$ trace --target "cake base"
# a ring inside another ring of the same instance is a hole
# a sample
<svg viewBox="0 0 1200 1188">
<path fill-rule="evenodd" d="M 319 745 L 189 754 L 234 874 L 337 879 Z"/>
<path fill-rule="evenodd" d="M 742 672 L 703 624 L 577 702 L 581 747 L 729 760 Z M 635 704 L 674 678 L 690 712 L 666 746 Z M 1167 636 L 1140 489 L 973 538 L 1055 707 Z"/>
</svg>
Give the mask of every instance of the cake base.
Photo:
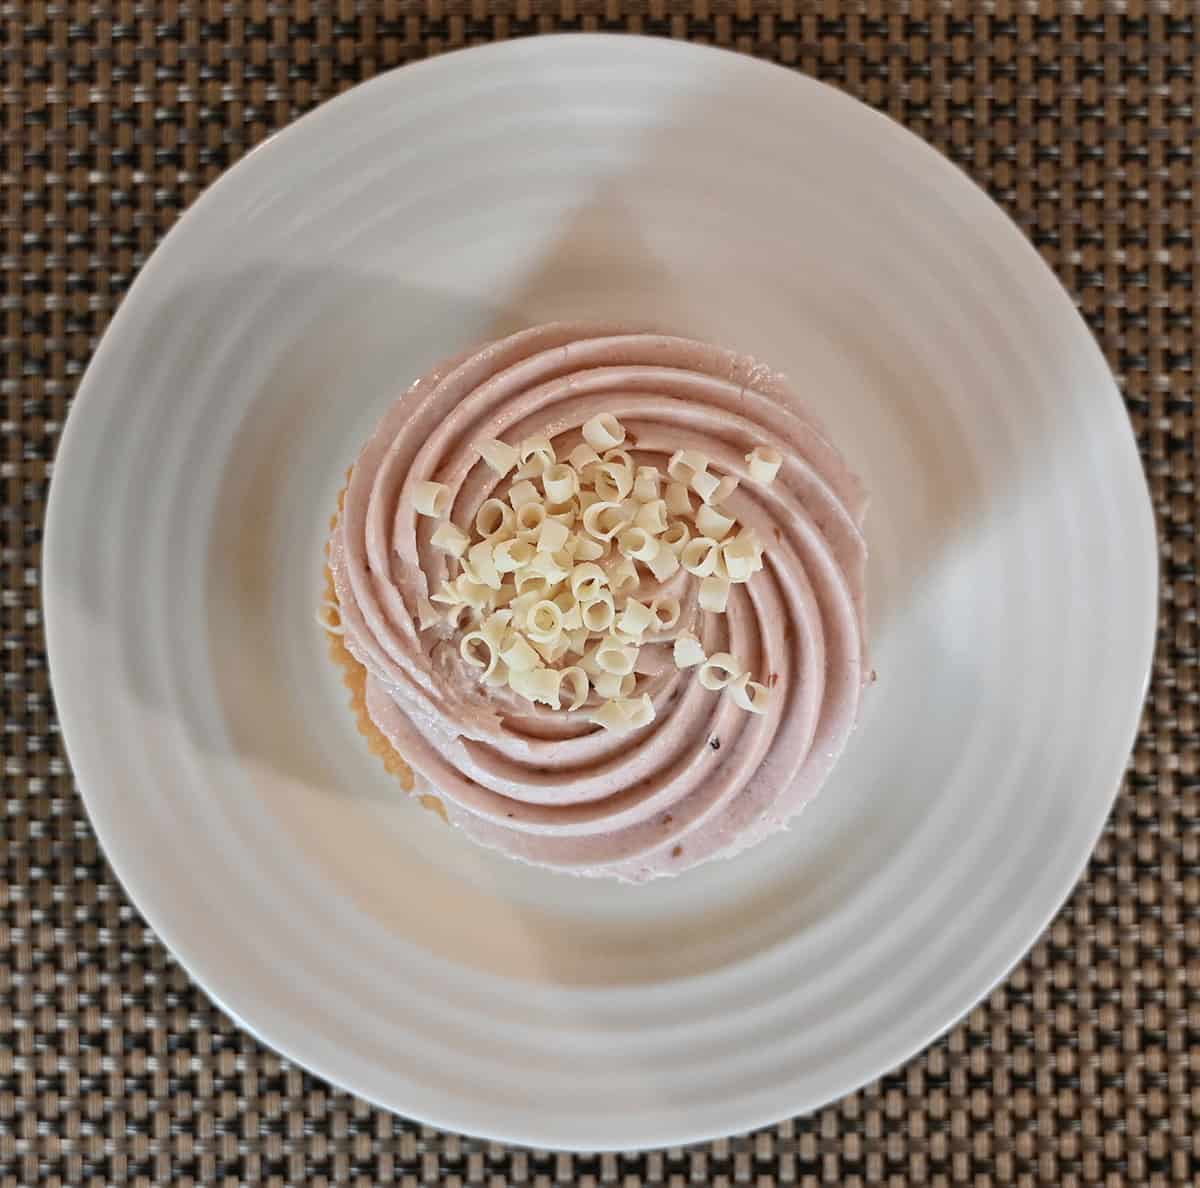
<svg viewBox="0 0 1200 1188">
<path fill-rule="evenodd" d="M 367 670 L 350 652 L 340 631 L 340 615 L 336 589 L 330 569 L 325 565 L 325 603 L 330 609 L 324 620 L 330 657 L 341 671 L 343 683 L 350 695 L 350 705 L 359 732 L 364 738 L 371 753 L 380 759 L 388 773 L 397 778 L 405 793 L 414 793 L 416 782 L 412 769 L 370 717 L 366 705 Z M 437 814 L 444 821 L 449 821 L 444 807 L 439 797 L 426 793 L 415 797 L 422 807 Z M 345 493 L 345 489 L 339 494 L 338 509 L 331 521 L 331 531 L 340 513 Z"/>
</svg>

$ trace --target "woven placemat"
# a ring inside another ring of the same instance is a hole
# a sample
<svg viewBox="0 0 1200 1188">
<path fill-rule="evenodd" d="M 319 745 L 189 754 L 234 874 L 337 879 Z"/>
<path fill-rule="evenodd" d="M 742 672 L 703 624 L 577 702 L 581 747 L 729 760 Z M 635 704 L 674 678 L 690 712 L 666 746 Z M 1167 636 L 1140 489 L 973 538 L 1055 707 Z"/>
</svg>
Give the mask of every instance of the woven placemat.
<svg viewBox="0 0 1200 1188">
<path fill-rule="evenodd" d="M 0 926 L 0 1185 L 380 1183 L 493 1185 L 878 1184 L 1194 1184 L 1200 1172 L 1200 756 L 1196 622 L 1197 272 L 1200 7 L 1196 0 L 977 0 L 297 0 L 83 3 L 0 0 L 3 118 L 3 458 L 3 914 Z M 684 1151 L 588 1157 L 525 1152 L 429 1131 L 341 1093 L 264 1049 L 227 1020 L 178 968 L 128 903 L 97 847 L 64 760 L 48 684 L 39 611 L 39 544 L 50 466 L 74 388 L 114 308 L 163 233 L 206 185 L 265 136 L 328 97 L 381 70 L 462 44 L 553 30 L 633 31 L 719 43 L 805 70 L 889 114 L 959 162 L 1019 222 L 1079 304 L 1120 380 L 1150 479 L 1163 552 L 1162 623 L 1151 695 L 1125 785 L 1082 885 L 1025 961 L 969 1018 L 907 1066 L 822 1111 L 755 1134 Z"/>
</svg>

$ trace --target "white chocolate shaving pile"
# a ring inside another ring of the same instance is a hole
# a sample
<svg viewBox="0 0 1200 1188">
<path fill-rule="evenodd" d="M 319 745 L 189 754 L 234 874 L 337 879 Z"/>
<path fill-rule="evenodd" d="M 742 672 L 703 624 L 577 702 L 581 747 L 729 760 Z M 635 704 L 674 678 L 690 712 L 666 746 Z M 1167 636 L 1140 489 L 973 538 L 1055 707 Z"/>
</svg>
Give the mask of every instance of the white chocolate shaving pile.
<svg viewBox="0 0 1200 1188">
<path fill-rule="evenodd" d="M 671 456 L 664 474 L 655 466 L 637 465 L 623 447 L 627 433 L 615 415 L 599 414 L 583 425 L 583 441 L 561 462 L 549 437 L 533 436 L 514 446 L 496 439 L 478 443 L 478 454 L 500 479 L 513 475 L 505 498 L 489 498 L 478 508 L 470 535 L 446 518 L 451 494 L 441 483 L 421 482 L 413 495 L 416 512 L 440 520 L 431 537 L 433 546 L 455 559 L 459 572 L 422 606 L 421 630 L 435 624 L 437 613 L 461 635 L 458 652 L 489 688 L 506 686 L 528 702 L 588 714 L 590 721 L 620 734 L 647 725 L 655 718 L 651 697 L 639 689 L 639 652 L 646 642 L 671 642 L 677 669 L 694 668 L 704 689 L 726 691 L 737 706 L 750 713 L 764 714 L 772 696 L 729 652 L 707 656 L 694 632 L 677 630 L 682 612 L 677 599 L 664 595 L 638 598 L 645 574 L 661 584 L 682 569 L 698 581 L 698 604 L 705 613 L 724 614 L 731 585 L 747 582 L 763 567 L 763 546 L 755 534 L 718 508 L 739 485 L 736 476 L 711 474 L 706 455 L 685 449 Z M 766 484 L 774 479 L 783 460 L 775 450 L 759 446 L 745 456 L 750 480 Z"/>
</svg>

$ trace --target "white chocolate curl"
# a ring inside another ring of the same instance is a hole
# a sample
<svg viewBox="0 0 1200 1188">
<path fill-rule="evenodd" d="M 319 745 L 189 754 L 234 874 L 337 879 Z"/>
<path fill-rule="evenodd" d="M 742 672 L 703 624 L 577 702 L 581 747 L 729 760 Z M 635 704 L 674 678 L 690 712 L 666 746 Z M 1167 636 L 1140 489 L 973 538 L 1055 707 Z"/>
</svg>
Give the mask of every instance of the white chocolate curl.
<svg viewBox="0 0 1200 1188">
<path fill-rule="evenodd" d="M 501 656 L 511 672 L 527 671 L 538 666 L 538 658 L 537 654 L 527 641 L 518 633 L 512 633 L 501 651 Z"/>
<path fill-rule="evenodd" d="M 455 587 L 447 581 L 443 581 L 438 591 L 431 596 L 431 601 L 453 607 L 461 606 L 463 602 Z"/>
<path fill-rule="evenodd" d="M 563 629 L 561 609 L 554 602 L 547 600 L 540 600 L 531 610 L 528 617 L 526 630 L 531 640 L 545 644 L 554 644 L 560 637 Z"/>
<path fill-rule="evenodd" d="M 570 500 L 563 503 L 549 503 L 545 505 L 547 518 L 561 522 L 569 528 L 573 528 L 578 517 L 578 512 L 575 500 Z M 576 544 L 582 538 L 576 537 L 572 538 Z"/>
<path fill-rule="evenodd" d="M 736 520 L 725 515 L 708 505 L 703 505 L 696 511 L 695 521 L 697 530 L 700 535 L 715 541 L 722 541 L 734 526 Z"/>
<path fill-rule="evenodd" d="M 568 461 L 572 468 L 582 477 L 588 468 L 597 464 L 601 461 L 600 454 L 585 441 L 575 447 L 568 457 Z"/>
<path fill-rule="evenodd" d="M 711 691 L 720 691 L 742 674 L 739 665 L 732 655 L 722 652 L 713 655 L 701 664 L 698 680 L 703 687 Z"/>
<path fill-rule="evenodd" d="M 604 461 L 595 467 L 592 479 L 596 493 L 602 500 L 618 502 L 625 499 L 631 492 L 633 487 L 633 474 L 630 468 L 611 461 Z"/>
<path fill-rule="evenodd" d="M 559 521 L 544 519 L 538 532 L 537 541 L 537 549 L 541 552 L 557 553 L 567 545 L 570 534 L 568 527 Z"/>
<path fill-rule="evenodd" d="M 692 506 L 690 494 L 685 483 L 677 481 L 673 481 L 667 485 L 665 502 L 670 515 L 678 517 L 689 517 L 692 513 Z"/>
<path fill-rule="evenodd" d="M 480 632 L 474 631 L 463 636 L 458 648 L 464 661 L 473 668 L 486 670 L 492 667 L 496 659 L 491 642 Z"/>
<path fill-rule="evenodd" d="M 675 640 L 673 652 L 673 658 L 677 668 L 684 669 L 703 664 L 706 658 L 703 648 L 698 639 L 689 632 L 682 632 Z"/>
<path fill-rule="evenodd" d="M 745 583 L 757 569 L 758 557 L 753 540 L 739 536 L 723 545 L 721 551 L 725 572 L 730 582 Z"/>
<path fill-rule="evenodd" d="M 609 548 L 608 543 L 584 536 L 577 538 L 576 544 L 575 557 L 578 562 L 592 562 L 600 560 L 608 554 Z"/>
<path fill-rule="evenodd" d="M 623 503 L 614 501 L 601 501 L 594 502 L 584 513 L 583 520 L 585 530 L 595 538 L 607 541 L 617 536 L 629 523 Z"/>
<path fill-rule="evenodd" d="M 595 563 L 585 562 L 574 567 L 570 575 L 571 592 L 579 603 L 586 603 L 597 597 L 608 584 L 608 579 L 605 570 Z"/>
<path fill-rule="evenodd" d="M 744 673 L 727 686 L 727 691 L 736 705 L 745 711 L 757 714 L 764 714 L 770 702 L 770 691 L 765 685 L 751 680 L 748 673 Z"/>
<path fill-rule="evenodd" d="M 681 566 L 678 557 L 674 551 L 668 548 L 660 547 L 646 564 L 655 580 L 661 583 L 666 581 L 676 573 Z"/>
<path fill-rule="evenodd" d="M 631 697 L 636 688 L 637 680 L 635 673 L 630 673 L 622 675 L 601 671 L 591 677 L 591 683 L 600 697 L 607 699 L 622 699 Z"/>
<path fill-rule="evenodd" d="M 626 439 L 626 431 L 614 415 L 603 413 L 590 418 L 583 426 L 583 435 L 587 444 L 597 451 L 603 451 L 620 446 Z"/>
<path fill-rule="evenodd" d="M 519 456 L 516 448 L 495 438 L 481 442 L 477 448 L 485 463 L 501 478 L 505 476 L 518 464 Z"/>
<path fill-rule="evenodd" d="M 758 446 L 745 456 L 750 478 L 756 482 L 765 484 L 770 483 L 776 478 L 782 464 L 782 455 L 776 450 L 770 447 Z"/>
<path fill-rule="evenodd" d="M 493 546 L 486 540 L 473 545 L 468 551 L 467 557 L 462 562 L 464 572 L 472 581 L 489 588 L 498 590 L 501 585 L 501 579 L 493 558 Z"/>
<path fill-rule="evenodd" d="M 613 623 L 615 615 L 613 595 L 608 589 L 599 591 L 596 597 L 582 604 L 581 611 L 581 617 L 583 625 L 589 632 L 603 632 L 608 630 Z"/>
<path fill-rule="evenodd" d="M 690 486 L 700 497 L 705 504 L 711 504 L 721 487 L 721 480 L 716 476 L 705 471 L 694 473 L 690 481 Z"/>
<path fill-rule="evenodd" d="M 650 724 L 655 716 L 653 705 L 647 694 L 637 699 L 616 699 L 607 701 L 592 713 L 592 720 L 614 733 L 623 734 Z"/>
<path fill-rule="evenodd" d="M 701 609 L 722 615 L 726 609 L 730 586 L 730 582 L 726 578 L 715 576 L 710 576 L 702 579 L 699 592 L 698 601 Z"/>
<path fill-rule="evenodd" d="M 540 501 L 523 502 L 516 512 L 516 528 L 519 535 L 527 539 L 532 539 L 536 538 L 546 517 L 545 505 Z"/>
<path fill-rule="evenodd" d="M 571 571 L 571 559 L 563 554 L 545 552 L 538 550 L 526 571 L 542 576 L 549 586 L 553 586 L 567 578 Z"/>
<path fill-rule="evenodd" d="M 660 547 L 657 541 L 644 529 L 634 526 L 624 530 L 617 538 L 618 548 L 623 556 L 648 562 L 658 553 Z"/>
<path fill-rule="evenodd" d="M 541 498 L 534 484 L 526 479 L 514 483 L 511 487 L 509 493 L 509 501 L 514 511 L 519 512 L 522 507 L 528 504 L 539 503 Z"/>
<path fill-rule="evenodd" d="M 515 586 L 520 596 L 527 597 L 533 597 L 536 601 L 553 593 L 553 584 L 546 575 L 536 571 L 531 567 L 527 567 L 516 574 Z"/>
<path fill-rule="evenodd" d="M 560 687 L 562 679 L 561 671 L 551 668 L 540 667 L 516 671 L 510 671 L 508 681 L 510 688 L 528 700 L 545 704 L 551 708 L 558 709 L 560 704 Z"/>
<path fill-rule="evenodd" d="M 443 483 L 429 481 L 420 481 L 414 485 L 413 503 L 418 514 L 429 517 L 439 518 L 445 515 L 449 508 L 450 498 L 450 491 Z"/>
<path fill-rule="evenodd" d="M 547 469 L 555 464 L 556 460 L 555 450 L 549 439 L 543 436 L 537 436 L 523 440 L 518 448 L 519 460 L 523 467 L 531 466 L 531 473 L 542 476 Z"/>
<path fill-rule="evenodd" d="M 430 539 L 433 547 L 460 558 L 466 551 L 470 542 L 470 538 L 453 524 L 448 522 L 443 522 L 438 525 Z"/>
<path fill-rule="evenodd" d="M 660 632 L 672 630 L 678 623 L 681 613 L 681 607 L 677 598 L 666 596 L 661 596 L 653 600 L 649 608 L 654 620 L 655 629 Z"/>
<path fill-rule="evenodd" d="M 627 699 L 626 703 L 629 707 L 627 711 L 631 725 L 636 729 L 650 724 L 656 717 L 653 704 L 648 694 L 642 694 L 638 699 Z"/>
<path fill-rule="evenodd" d="M 532 609 L 543 598 L 536 589 L 521 593 L 511 600 L 508 608 L 513 614 L 512 624 L 516 627 L 523 630 L 526 626 Z"/>
<path fill-rule="evenodd" d="M 542 475 L 542 481 L 547 500 L 552 504 L 562 504 L 573 498 L 579 492 L 579 476 L 573 467 L 563 464 L 556 464 L 545 470 Z"/>
<path fill-rule="evenodd" d="M 570 712 L 576 712 L 585 704 L 590 690 L 590 681 L 588 675 L 581 667 L 573 665 L 561 670 L 561 684 L 567 687 L 570 694 L 571 700 L 566 708 Z"/>
<path fill-rule="evenodd" d="M 607 572 L 610 585 L 614 594 L 618 595 L 630 593 L 638 588 L 640 581 L 635 563 L 631 558 L 621 557 L 610 566 Z"/>
<path fill-rule="evenodd" d="M 596 663 L 602 671 L 622 676 L 633 673 L 639 650 L 634 646 L 627 645 L 614 636 L 610 636 L 599 645 L 596 651 Z"/>
<path fill-rule="evenodd" d="M 503 541 L 495 546 L 493 557 L 497 571 L 501 573 L 513 573 L 528 565 L 533 559 L 535 552 L 533 544 L 526 540 L 512 539 Z"/>
<path fill-rule="evenodd" d="M 687 450 L 675 451 L 668 463 L 668 473 L 671 479 L 680 484 L 688 485 L 696 475 L 705 473 L 708 465 L 708 458 L 700 452 Z"/>
<path fill-rule="evenodd" d="M 701 536 L 688 542 L 682 551 L 680 558 L 683 568 L 692 575 L 703 578 L 711 575 L 715 572 L 719 556 L 719 547 L 717 542 L 705 536 Z"/>
<path fill-rule="evenodd" d="M 557 665 L 566 655 L 569 649 L 569 639 L 562 635 L 550 643 L 531 641 L 531 645 L 547 666 L 553 668 L 557 671 Z"/>
<path fill-rule="evenodd" d="M 555 603 L 559 608 L 562 618 L 562 626 L 565 634 L 579 629 L 582 625 L 581 608 L 569 591 L 563 590 L 555 598 Z"/>
<path fill-rule="evenodd" d="M 501 540 L 512 532 L 515 522 L 515 514 L 509 505 L 496 498 L 490 498 L 480 505 L 475 517 L 475 530 L 485 540 Z"/>
<path fill-rule="evenodd" d="M 642 529 L 651 535 L 656 536 L 666 531 L 668 526 L 666 501 L 655 498 L 640 505 L 634 519 L 635 526 Z"/>
<path fill-rule="evenodd" d="M 633 729 L 629 713 L 623 708 L 621 700 L 607 700 L 590 714 L 590 720 L 611 733 L 619 735 L 627 733 Z"/>
<path fill-rule="evenodd" d="M 454 585 L 455 591 L 462 603 L 476 610 L 482 610 L 489 602 L 491 595 L 489 587 L 471 578 L 465 571 L 455 581 Z"/>
<path fill-rule="evenodd" d="M 661 487 L 661 475 L 656 467 L 646 466 L 638 466 L 635 471 L 633 495 L 642 504 L 650 503 L 659 499 Z"/>
<path fill-rule="evenodd" d="M 681 554 L 691 537 L 690 531 L 685 523 L 678 521 L 669 526 L 659 537 L 660 544 L 668 548 L 678 556 Z"/>
<path fill-rule="evenodd" d="M 657 625 L 656 617 L 650 608 L 634 599 L 629 599 L 617 621 L 618 629 L 627 636 L 640 637 L 648 630 Z"/>
<path fill-rule="evenodd" d="M 492 613 L 483 621 L 482 632 L 484 636 L 492 646 L 494 651 L 499 652 L 512 627 L 513 619 L 513 612 L 507 609 Z"/>
</svg>

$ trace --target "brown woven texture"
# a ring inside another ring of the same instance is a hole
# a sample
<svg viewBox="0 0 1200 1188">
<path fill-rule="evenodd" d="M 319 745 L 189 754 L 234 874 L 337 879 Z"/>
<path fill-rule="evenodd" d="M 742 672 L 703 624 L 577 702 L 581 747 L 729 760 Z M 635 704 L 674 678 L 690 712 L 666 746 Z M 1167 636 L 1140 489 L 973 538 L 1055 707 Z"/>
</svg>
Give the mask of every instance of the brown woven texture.
<svg viewBox="0 0 1200 1188">
<path fill-rule="evenodd" d="M 0 1188 L 29 1184 L 462 1184 L 466 1185 L 1193 1184 L 1200 1171 L 1200 771 L 1196 604 L 1196 231 L 1200 217 L 1194 149 L 1200 129 L 1198 0 L 1044 3 L 979 0 L 441 0 L 80 3 L 0 0 L 3 117 L 2 316 L 3 813 L 0 942 Z M 1162 623 L 1150 698 L 1126 782 L 1082 884 L 1030 955 L 986 1003 L 911 1063 L 828 1108 L 746 1137 L 653 1154 L 570 1156 L 526 1152 L 434 1132 L 352 1099 L 269 1052 L 233 1025 L 183 973 L 130 906 L 95 842 L 63 755 L 48 683 L 39 612 L 39 542 L 51 462 L 76 383 L 117 303 L 162 235 L 208 183 L 264 137 L 328 97 L 385 68 L 468 43 L 555 30 L 632 31 L 719 43 L 806 71 L 883 110 L 947 154 L 986 188 L 1031 237 L 1081 308 L 1120 381 L 1149 476 L 1162 546 Z"/>
</svg>

